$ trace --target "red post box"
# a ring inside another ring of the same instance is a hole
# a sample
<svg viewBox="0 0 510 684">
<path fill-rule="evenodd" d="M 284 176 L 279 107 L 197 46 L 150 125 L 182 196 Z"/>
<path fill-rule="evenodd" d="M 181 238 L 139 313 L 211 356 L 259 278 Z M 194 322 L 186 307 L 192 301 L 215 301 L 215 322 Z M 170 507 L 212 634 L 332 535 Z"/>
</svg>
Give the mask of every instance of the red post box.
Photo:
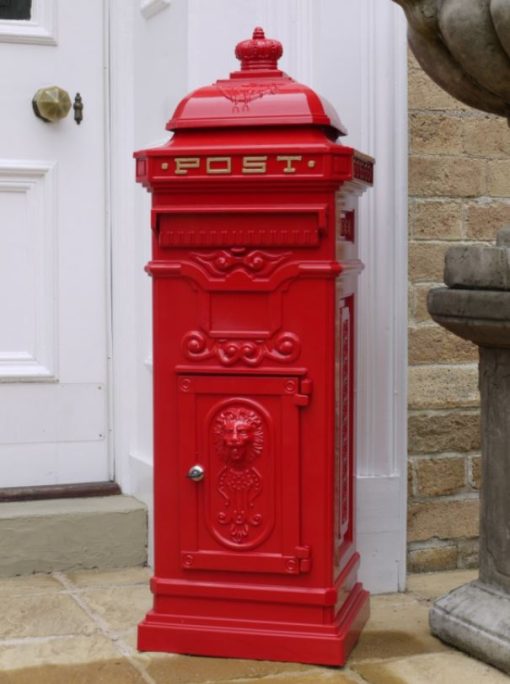
<svg viewBox="0 0 510 684">
<path fill-rule="evenodd" d="M 166 128 L 176 133 L 165 146 L 136 153 L 137 179 L 152 192 L 153 259 L 146 267 L 153 279 L 155 454 L 155 573 L 151 583 L 155 604 L 139 627 L 139 649 L 145 650 L 343 665 L 368 615 L 368 594 L 357 580 L 359 557 L 354 545 L 354 363 L 357 278 L 362 266 L 356 255 L 357 198 L 372 181 L 374 160 L 334 141 L 345 132 L 335 112 L 309 88 L 295 82 L 276 67 L 283 47 L 256 28 L 253 38 L 236 46 L 242 68 L 227 79 L 195 91 L 181 102 Z"/>
</svg>

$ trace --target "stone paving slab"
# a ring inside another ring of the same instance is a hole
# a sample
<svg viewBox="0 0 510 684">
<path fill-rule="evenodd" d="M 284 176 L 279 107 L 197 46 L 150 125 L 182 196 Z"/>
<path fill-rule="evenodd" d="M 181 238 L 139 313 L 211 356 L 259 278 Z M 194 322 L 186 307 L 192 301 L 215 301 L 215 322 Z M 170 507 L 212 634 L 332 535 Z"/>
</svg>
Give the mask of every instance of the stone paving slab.
<svg viewBox="0 0 510 684">
<path fill-rule="evenodd" d="M 450 653 L 420 655 L 410 658 L 398 659 L 373 663 L 360 664 L 355 666 L 355 670 L 370 684 L 501 684 L 506 684 L 510 681 L 507 676 L 491 667 L 457 652 L 449 652 Z"/>
<path fill-rule="evenodd" d="M 434 600 L 454 589 L 475 580 L 478 576 L 478 570 L 456 570 L 448 572 L 430 573 L 417 574 L 408 576 L 407 587 L 408 591 L 418 598 Z"/>
<path fill-rule="evenodd" d="M 5 579 L 0 581 L 3 618 L 0 622 L 0 684 L 255 684 L 368 684 L 501 684 L 510 681 L 505 675 L 448 647 L 430 635 L 428 628 L 428 611 L 434 598 L 473 578 L 476 573 L 452 572 L 410 577 L 408 593 L 372 597 L 372 616 L 346 668 L 317 667 L 293 663 L 197 657 L 171 654 L 139 653 L 136 649 L 136 626 L 152 603 L 148 583 L 150 573 L 149 569 L 137 567 L 118 570 L 84 571 Z"/>
<path fill-rule="evenodd" d="M 118 650 L 110 639 L 102 635 L 96 633 L 88 636 L 71 636 L 42 640 L 32 640 L 26 639 L 7 645 L 0 644 L 0 684 L 101 684 L 137 684 L 145 682 L 144 678 Z"/>
<path fill-rule="evenodd" d="M 366 626 L 361 639 L 351 655 L 350 662 L 357 662 L 368 659 L 384 659 L 410 655 L 439 652 L 448 650 L 444 644 L 430 634 L 428 623 L 429 606 L 411 594 L 397 594 L 371 597 L 371 616 Z"/>
</svg>

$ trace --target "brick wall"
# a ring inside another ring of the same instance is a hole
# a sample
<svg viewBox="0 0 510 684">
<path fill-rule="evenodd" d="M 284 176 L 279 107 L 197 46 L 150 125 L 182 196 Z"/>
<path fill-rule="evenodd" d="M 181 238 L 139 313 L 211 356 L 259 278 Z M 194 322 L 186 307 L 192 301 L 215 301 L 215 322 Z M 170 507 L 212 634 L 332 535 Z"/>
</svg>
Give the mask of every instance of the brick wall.
<svg viewBox="0 0 510 684">
<path fill-rule="evenodd" d="M 496 232 L 503 223 L 510 223 L 510 129 L 505 121 L 468 108 L 447 95 L 428 78 L 414 59 L 410 57 L 409 80 L 410 152 L 409 185 L 409 459 L 409 497 L 408 552 L 409 570 L 415 572 L 477 565 L 478 493 L 480 478 L 479 399 L 477 385 L 477 348 L 447 332 L 432 322 L 426 310 L 426 294 L 431 287 L 442 283 L 443 261 L 446 248 L 452 244 L 493 241 Z"/>
</svg>

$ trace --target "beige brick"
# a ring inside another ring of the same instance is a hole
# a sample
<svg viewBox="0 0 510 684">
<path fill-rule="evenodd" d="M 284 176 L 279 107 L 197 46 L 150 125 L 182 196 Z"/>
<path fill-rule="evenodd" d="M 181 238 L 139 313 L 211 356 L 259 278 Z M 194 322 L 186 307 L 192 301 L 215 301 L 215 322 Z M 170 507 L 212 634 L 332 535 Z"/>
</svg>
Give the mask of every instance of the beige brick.
<svg viewBox="0 0 510 684">
<path fill-rule="evenodd" d="M 466 486 L 466 465 L 465 458 L 461 456 L 449 456 L 447 457 L 433 457 L 429 458 L 423 457 L 414 458 L 415 488 L 414 488 L 416 496 L 424 496 L 431 497 L 443 495 L 449 495 L 457 493 Z"/>
<path fill-rule="evenodd" d="M 414 483 L 416 478 L 415 477 L 413 462 L 412 460 L 409 460 L 407 470 L 407 490 L 408 498 L 415 497 L 415 490 Z"/>
<path fill-rule="evenodd" d="M 467 498 L 458 500 L 432 500 L 428 502 L 415 502 L 410 504 L 408 512 L 408 541 L 424 541 L 436 538 L 448 540 L 459 538 L 474 537 L 478 536 L 479 530 L 479 499 Z"/>
<path fill-rule="evenodd" d="M 409 361 L 410 365 L 441 363 L 475 363 L 478 359 L 478 347 L 472 343 L 462 339 L 439 326 L 434 324 L 415 327 L 409 329 Z"/>
<path fill-rule="evenodd" d="M 481 456 L 472 456 L 469 460 L 469 483 L 474 489 L 479 490 L 481 485 Z"/>
<path fill-rule="evenodd" d="M 408 554 L 408 571 L 414 573 L 425 573 L 457 569 L 457 559 L 458 553 L 456 545 L 450 545 L 421 549 L 410 550 Z"/>
<path fill-rule="evenodd" d="M 486 175 L 486 164 L 485 160 L 456 157 L 419 156 L 411 156 L 409 166 L 409 192 L 411 196 L 422 197 L 434 196 L 441 197 L 475 197 L 485 194 L 487 186 Z M 491 186 L 494 190 L 493 194 L 502 187 L 501 177 L 503 172 L 498 168 L 492 169 L 493 178 Z M 493 165 L 501 165 L 507 162 L 489 162 Z"/>
<path fill-rule="evenodd" d="M 458 544 L 458 567 L 465 569 L 473 569 L 479 567 L 479 539 L 471 539 L 469 540 L 461 540 Z"/>
<path fill-rule="evenodd" d="M 510 160 L 505 160 L 488 162 L 488 177 L 487 181 L 488 187 L 488 194 L 493 197 L 510 197 Z"/>
<path fill-rule="evenodd" d="M 410 453 L 439 453 L 451 451 L 460 452 L 474 451 L 480 448 L 480 417 L 478 411 L 462 411 L 456 410 L 448 412 L 429 412 L 417 414 L 411 414 L 408 419 L 408 444 Z"/>
<path fill-rule="evenodd" d="M 503 201 L 482 201 L 469 203 L 467 207 L 466 228 L 466 238 L 476 240 L 494 241 L 498 230 L 505 224 L 510 223 L 510 200 Z"/>
<path fill-rule="evenodd" d="M 507 121 L 502 118 L 494 116 L 488 116 L 481 118 L 477 117 L 473 118 L 465 118 L 463 121 L 463 147 L 466 153 L 472 155 L 486 158 L 493 157 L 508 158 L 510 155 L 510 138 Z"/>
<path fill-rule="evenodd" d="M 409 279 L 411 283 L 424 282 L 443 282 L 444 262 L 445 252 L 449 245 L 448 243 L 421 243 L 411 242 L 409 246 Z"/>
<path fill-rule="evenodd" d="M 462 238 L 462 205 L 461 201 L 421 200 L 410 203 L 410 234 L 414 240 L 456 240 Z"/>
<path fill-rule="evenodd" d="M 416 307 L 416 297 L 415 288 L 408 282 L 408 320 L 410 321 L 414 320 L 414 314 Z"/>
<path fill-rule="evenodd" d="M 413 286 L 414 294 L 414 323 L 429 322 L 432 320 L 427 308 L 427 298 L 429 290 L 433 287 L 441 286 L 441 283 L 432 284 L 429 283 L 425 284 L 417 284 Z"/>
<path fill-rule="evenodd" d="M 463 148 L 462 125 L 462 120 L 459 116 L 427 112 L 415 112 L 410 114 L 410 150 L 412 154 L 456 155 L 462 152 Z"/>
<path fill-rule="evenodd" d="M 409 72 L 408 87 L 408 104 L 410 110 L 437 110 L 460 111 L 473 111 L 449 95 L 432 81 L 421 69 L 414 69 Z"/>
<path fill-rule="evenodd" d="M 461 365 L 457 366 L 418 366 L 409 368 L 409 409 L 430 409 L 453 408 L 474 407 L 479 406 L 478 377 L 478 370 L 476 366 Z"/>
</svg>

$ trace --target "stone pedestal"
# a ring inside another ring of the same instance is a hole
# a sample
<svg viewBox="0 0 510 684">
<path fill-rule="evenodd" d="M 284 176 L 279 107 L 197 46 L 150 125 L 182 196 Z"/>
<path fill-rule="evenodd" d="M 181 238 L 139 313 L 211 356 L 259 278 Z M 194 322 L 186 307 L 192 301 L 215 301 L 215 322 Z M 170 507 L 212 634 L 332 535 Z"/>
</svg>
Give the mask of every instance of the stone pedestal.
<svg viewBox="0 0 510 684">
<path fill-rule="evenodd" d="M 455 247 L 448 250 L 445 268 L 445 288 L 434 289 L 429 293 L 428 308 L 433 319 L 452 332 L 477 344 L 480 350 L 479 369 L 482 423 L 482 470 L 480 551 L 480 575 L 478 580 L 454 590 L 436 601 L 430 613 L 431 630 L 439 638 L 476 657 L 510 673 L 510 227 L 499 231 L 496 247 L 486 246 Z"/>
</svg>

